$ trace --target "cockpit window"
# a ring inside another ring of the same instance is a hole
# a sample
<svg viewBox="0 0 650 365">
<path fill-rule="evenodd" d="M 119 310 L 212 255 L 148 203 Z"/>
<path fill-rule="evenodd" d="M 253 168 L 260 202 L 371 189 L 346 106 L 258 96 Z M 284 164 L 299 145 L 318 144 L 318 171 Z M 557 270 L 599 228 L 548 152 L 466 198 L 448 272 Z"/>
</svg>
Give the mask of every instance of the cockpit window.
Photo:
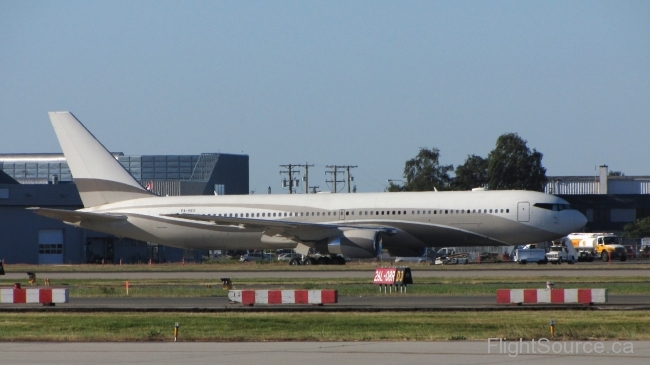
<svg viewBox="0 0 650 365">
<path fill-rule="evenodd" d="M 537 203 L 533 205 L 538 208 L 545 209 L 555 211 L 561 211 L 571 209 L 570 205 L 568 204 L 561 204 L 541 203 Z"/>
</svg>

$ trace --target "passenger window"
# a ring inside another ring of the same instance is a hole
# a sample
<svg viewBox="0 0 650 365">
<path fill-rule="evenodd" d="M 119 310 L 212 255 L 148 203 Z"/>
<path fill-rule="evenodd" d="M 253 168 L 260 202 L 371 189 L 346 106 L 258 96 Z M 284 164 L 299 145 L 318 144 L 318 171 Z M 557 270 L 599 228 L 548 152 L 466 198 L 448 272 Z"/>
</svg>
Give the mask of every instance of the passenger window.
<svg viewBox="0 0 650 365">
<path fill-rule="evenodd" d="M 345 215 L 348 216 L 349 214 L 348 210 L 347 212 L 346 210 Z"/>
<path fill-rule="evenodd" d="M 401 211 L 398 211 L 398 215 L 401 214 Z"/>
<path fill-rule="evenodd" d="M 434 210 L 433 213 L 434 215 L 437 214 L 437 210 Z"/>
<path fill-rule="evenodd" d="M 418 216 L 420 214 L 420 210 L 418 210 L 417 212 Z"/>
<path fill-rule="evenodd" d="M 509 213 L 509 209 L 506 209 L 506 213 Z"/>
<path fill-rule="evenodd" d="M 448 210 L 445 210 L 445 214 L 448 214 Z"/>
</svg>

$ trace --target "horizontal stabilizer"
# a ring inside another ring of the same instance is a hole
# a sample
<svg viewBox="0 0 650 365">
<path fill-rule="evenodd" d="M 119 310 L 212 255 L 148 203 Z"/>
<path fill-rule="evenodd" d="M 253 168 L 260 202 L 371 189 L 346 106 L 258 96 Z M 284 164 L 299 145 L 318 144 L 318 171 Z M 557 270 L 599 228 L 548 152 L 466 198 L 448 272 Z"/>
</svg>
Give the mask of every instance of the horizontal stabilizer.
<svg viewBox="0 0 650 365">
<path fill-rule="evenodd" d="M 74 224 L 84 221 L 105 222 L 112 222 L 126 220 L 128 217 L 124 215 L 117 215 L 96 213 L 67 210 L 43 208 L 34 207 L 36 208 L 27 208 L 35 213 L 46 217 L 55 219 Z"/>
</svg>

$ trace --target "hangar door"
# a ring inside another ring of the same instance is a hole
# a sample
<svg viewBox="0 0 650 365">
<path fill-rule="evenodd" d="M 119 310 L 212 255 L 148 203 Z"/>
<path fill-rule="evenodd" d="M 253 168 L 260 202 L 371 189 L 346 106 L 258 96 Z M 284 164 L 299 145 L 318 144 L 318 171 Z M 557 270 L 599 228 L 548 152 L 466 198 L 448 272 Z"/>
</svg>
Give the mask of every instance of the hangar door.
<svg viewBox="0 0 650 365">
<path fill-rule="evenodd" d="M 517 217 L 519 222 L 529 222 L 530 220 L 530 203 L 528 202 L 519 202 L 518 204 L 518 208 Z"/>
<path fill-rule="evenodd" d="M 64 241 L 63 236 L 63 229 L 40 229 L 39 232 L 38 244 L 39 250 L 39 264 L 63 264 L 63 245 Z"/>
</svg>

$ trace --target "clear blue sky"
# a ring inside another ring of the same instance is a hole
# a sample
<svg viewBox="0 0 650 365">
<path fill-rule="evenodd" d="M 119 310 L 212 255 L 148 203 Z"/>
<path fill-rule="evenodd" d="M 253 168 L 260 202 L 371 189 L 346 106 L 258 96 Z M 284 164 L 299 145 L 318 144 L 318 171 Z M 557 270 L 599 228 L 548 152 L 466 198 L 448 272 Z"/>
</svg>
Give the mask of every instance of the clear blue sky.
<svg viewBox="0 0 650 365">
<path fill-rule="evenodd" d="M 387 179 L 401 179 L 405 161 L 416 155 L 419 147 L 439 147 L 443 164 L 461 165 L 468 154 L 486 156 L 501 133 L 515 132 L 528 141 L 528 146 L 543 152 L 548 175 L 595 175 L 595 165 L 605 164 L 628 175 L 650 175 L 650 2 L 642 1 L 152 1 L 0 1 L 0 153 L 37 152 L 61 152 L 46 113 L 70 109 L 109 150 L 131 154 L 197 154 L 203 152 L 247 153 L 250 157 L 250 188 L 264 194 L 269 184 L 275 193 L 281 192 L 278 164 L 308 163 L 317 165 L 310 170 L 311 183 L 326 191 L 325 164 L 358 165 L 353 174 L 359 191 L 383 191 Z"/>
</svg>

